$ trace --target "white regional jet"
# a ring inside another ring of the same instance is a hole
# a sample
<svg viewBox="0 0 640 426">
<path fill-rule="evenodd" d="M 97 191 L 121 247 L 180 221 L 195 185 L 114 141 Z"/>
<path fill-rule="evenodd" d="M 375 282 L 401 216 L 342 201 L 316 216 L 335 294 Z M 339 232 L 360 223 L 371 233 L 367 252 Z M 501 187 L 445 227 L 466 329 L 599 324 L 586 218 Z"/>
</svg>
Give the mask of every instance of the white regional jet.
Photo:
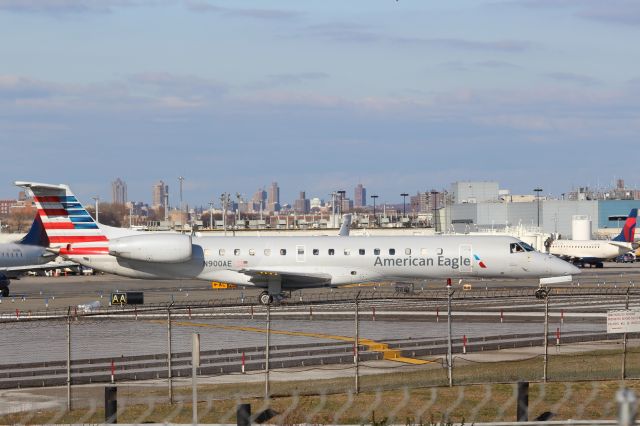
<svg viewBox="0 0 640 426">
<path fill-rule="evenodd" d="M 579 269 L 557 257 L 538 252 L 516 238 L 497 236 L 435 236 L 431 237 L 409 236 L 359 237 L 332 236 L 316 237 L 202 237 L 183 234 L 141 234 L 96 223 L 73 195 L 68 186 L 29 182 L 15 182 L 32 193 L 50 242 L 50 249 L 75 262 L 97 270 L 129 277 L 151 279 L 197 279 L 264 288 L 259 298 L 260 302 L 266 304 L 285 297 L 283 291 L 397 279 L 421 279 L 477 277 L 490 278 L 525 278 L 562 277 L 570 279 L 571 274 L 579 273 Z"/>
<path fill-rule="evenodd" d="M 61 268 L 76 265 L 71 262 L 57 263 L 50 263 L 57 255 L 47 250 L 49 243 L 40 218 L 36 217 L 27 235 L 19 241 L 12 243 L 6 243 L 0 244 L 0 296 L 5 297 L 9 296 L 10 278 L 16 278 L 21 274 L 27 271 Z"/>
<path fill-rule="evenodd" d="M 634 243 L 634 239 L 638 209 L 633 208 L 627 218 L 620 234 L 611 240 L 554 240 L 549 247 L 549 252 L 554 255 L 570 260 L 576 264 L 583 266 L 587 264 L 593 265 L 597 268 L 602 268 L 604 260 L 612 259 L 618 256 L 629 252 L 637 248 L 638 244 Z"/>
</svg>

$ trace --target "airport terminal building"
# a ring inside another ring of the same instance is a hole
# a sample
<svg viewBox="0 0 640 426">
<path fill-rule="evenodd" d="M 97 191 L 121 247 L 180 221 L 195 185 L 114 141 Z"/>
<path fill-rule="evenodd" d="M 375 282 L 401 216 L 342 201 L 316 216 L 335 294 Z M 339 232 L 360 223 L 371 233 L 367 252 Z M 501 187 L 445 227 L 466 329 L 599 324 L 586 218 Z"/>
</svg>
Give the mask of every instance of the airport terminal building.
<svg viewBox="0 0 640 426">
<path fill-rule="evenodd" d="M 555 233 L 564 238 L 572 238 L 572 222 L 576 216 L 591 223 L 591 233 L 595 238 L 618 233 L 631 209 L 640 207 L 640 200 L 589 200 L 547 199 L 543 196 L 513 196 L 500 191 L 496 182 L 466 182 L 453 184 L 451 202 L 440 214 L 441 223 L 446 223 L 449 231 L 464 232 L 472 232 L 492 230 L 499 231 L 509 228 L 518 227 L 547 234 Z M 457 189 L 464 186 L 463 192 Z M 471 189 L 476 185 L 480 187 Z"/>
</svg>

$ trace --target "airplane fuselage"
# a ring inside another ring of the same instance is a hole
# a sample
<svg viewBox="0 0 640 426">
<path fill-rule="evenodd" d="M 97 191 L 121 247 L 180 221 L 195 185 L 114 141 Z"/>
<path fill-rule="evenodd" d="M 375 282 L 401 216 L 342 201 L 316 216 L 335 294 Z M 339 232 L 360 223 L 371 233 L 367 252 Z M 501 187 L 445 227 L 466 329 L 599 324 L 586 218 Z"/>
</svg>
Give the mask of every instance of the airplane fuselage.
<svg viewBox="0 0 640 426">
<path fill-rule="evenodd" d="M 335 286 L 362 282 L 395 279 L 461 278 L 467 277 L 500 278 L 550 277 L 575 273 L 574 267 L 555 257 L 534 251 L 511 252 L 510 246 L 520 242 L 514 237 L 464 236 L 405 237 L 192 237 L 193 252 L 190 260 L 180 263 L 157 263 L 124 259 L 107 254 L 87 255 L 67 255 L 69 260 L 107 272 L 137 278 L 176 279 L 198 279 L 238 284 L 264 286 L 244 272 L 251 270 L 287 272 L 293 274 L 330 277 L 323 282 L 316 280 L 307 285 L 297 283 L 297 287 Z"/>
<path fill-rule="evenodd" d="M 0 268 L 8 268 L 29 265 L 38 265 L 43 264 L 49 261 L 45 256 L 47 252 L 43 247 L 12 243 L 8 243 L 4 244 L 0 244 Z"/>
<path fill-rule="evenodd" d="M 556 240 L 550 245 L 549 252 L 554 255 L 576 260 L 600 261 L 605 260 L 612 259 L 620 255 L 633 250 L 632 244 L 624 242 L 613 242 L 605 240 Z"/>
</svg>

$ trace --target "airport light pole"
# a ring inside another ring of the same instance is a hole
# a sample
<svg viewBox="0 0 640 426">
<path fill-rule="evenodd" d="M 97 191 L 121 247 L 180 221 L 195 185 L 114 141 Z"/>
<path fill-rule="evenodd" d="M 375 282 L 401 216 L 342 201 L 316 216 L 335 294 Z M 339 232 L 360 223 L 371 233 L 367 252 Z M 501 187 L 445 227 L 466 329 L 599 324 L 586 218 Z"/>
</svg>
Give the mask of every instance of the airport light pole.
<svg viewBox="0 0 640 426">
<path fill-rule="evenodd" d="M 92 198 L 95 202 L 95 219 L 96 223 L 99 223 L 99 204 L 100 198 L 99 196 L 92 197 Z"/>
<path fill-rule="evenodd" d="M 538 229 L 540 226 L 540 194 L 543 190 L 542 188 L 538 187 L 534 188 L 534 190 L 536 194 L 537 206 L 537 223 Z"/>
<path fill-rule="evenodd" d="M 210 210 L 210 229 L 213 230 L 213 208 L 214 202 L 212 201 L 213 202 L 209 202 Z"/>
<path fill-rule="evenodd" d="M 341 190 L 337 191 L 340 196 L 339 199 L 339 216 L 342 216 L 343 210 L 343 201 L 345 198 L 346 191 L 344 190 Z"/>
<path fill-rule="evenodd" d="M 400 194 L 403 198 L 403 219 L 406 215 L 406 196 L 410 195 L 407 193 L 402 193 Z"/>
<path fill-rule="evenodd" d="M 374 224 L 374 228 L 377 224 L 376 209 L 376 199 L 380 196 L 376 195 L 371 195 L 371 197 L 373 200 L 373 208 Z"/>
<path fill-rule="evenodd" d="M 184 209 L 183 206 L 183 185 L 184 177 L 181 176 L 178 178 L 179 182 L 179 187 L 180 207 L 179 205 L 180 213 L 180 221 L 181 227 L 182 229 L 184 225 L 183 220 Z"/>
</svg>

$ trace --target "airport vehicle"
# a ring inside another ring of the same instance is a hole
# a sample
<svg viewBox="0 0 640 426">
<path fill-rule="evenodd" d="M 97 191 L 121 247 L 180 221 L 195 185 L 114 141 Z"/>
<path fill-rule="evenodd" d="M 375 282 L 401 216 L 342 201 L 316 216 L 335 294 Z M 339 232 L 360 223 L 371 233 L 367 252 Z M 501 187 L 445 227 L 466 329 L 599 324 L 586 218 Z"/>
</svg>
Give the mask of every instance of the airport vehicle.
<svg viewBox="0 0 640 426">
<path fill-rule="evenodd" d="M 629 252 L 618 256 L 614 259 L 616 263 L 634 263 L 636 259 L 635 255 L 633 253 Z"/>
<path fill-rule="evenodd" d="M 56 258 L 55 254 L 47 250 L 49 243 L 41 221 L 40 217 L 36 216 L 29 231 L 25 237 L 14 243 L 8 243 L 0 244 L 0 295 L 3 297 L 8 297 L 10 293 L 9 287 L 11 278 L 17 278 L 19 275 L 28 271 L 53 269 L 73 265 L 73 262 L 59 263 L 49 263 Z"/>
<path fill-rule="evenodd" d="M 634 243 L 634 239 L 638 209 L 634 208 L 630 212 L 627 218 L 620 234 L 611 240 L 556 240 L 551 243 L 549 247 L 549 253 L 570 261 L 577 265 L 583 266 L 588 265 L 600 268 L 604 266 L 603 261 L 615 258 L 638 248 L 638 244 Z"/>
<path fill-rule="evenodd" d="M 98 224 L 81 205 L 68 186 L 30 182 L 15 182 L 32 194 L 50 243 L 50 250 L 82 265 L 101 271 L 134 278 L 157 279 L 197 279 L 264 288 L 259 298 L 261 303 L 267 304 L 287 296 L 283 291 L 320 287 L 328 287 L 365 282 L 391 280 L 481 277 L 489 278 L 562 277 L 568 279 L 580 269 L 556 257 L 541 253 L 516 238 L 500 236 L 438 236 L 430 237 L 408 236 L 364 237 L 335 236 L 313 237 L 200 237 L 195 235 L 142 233 Z"/>
</svg>

